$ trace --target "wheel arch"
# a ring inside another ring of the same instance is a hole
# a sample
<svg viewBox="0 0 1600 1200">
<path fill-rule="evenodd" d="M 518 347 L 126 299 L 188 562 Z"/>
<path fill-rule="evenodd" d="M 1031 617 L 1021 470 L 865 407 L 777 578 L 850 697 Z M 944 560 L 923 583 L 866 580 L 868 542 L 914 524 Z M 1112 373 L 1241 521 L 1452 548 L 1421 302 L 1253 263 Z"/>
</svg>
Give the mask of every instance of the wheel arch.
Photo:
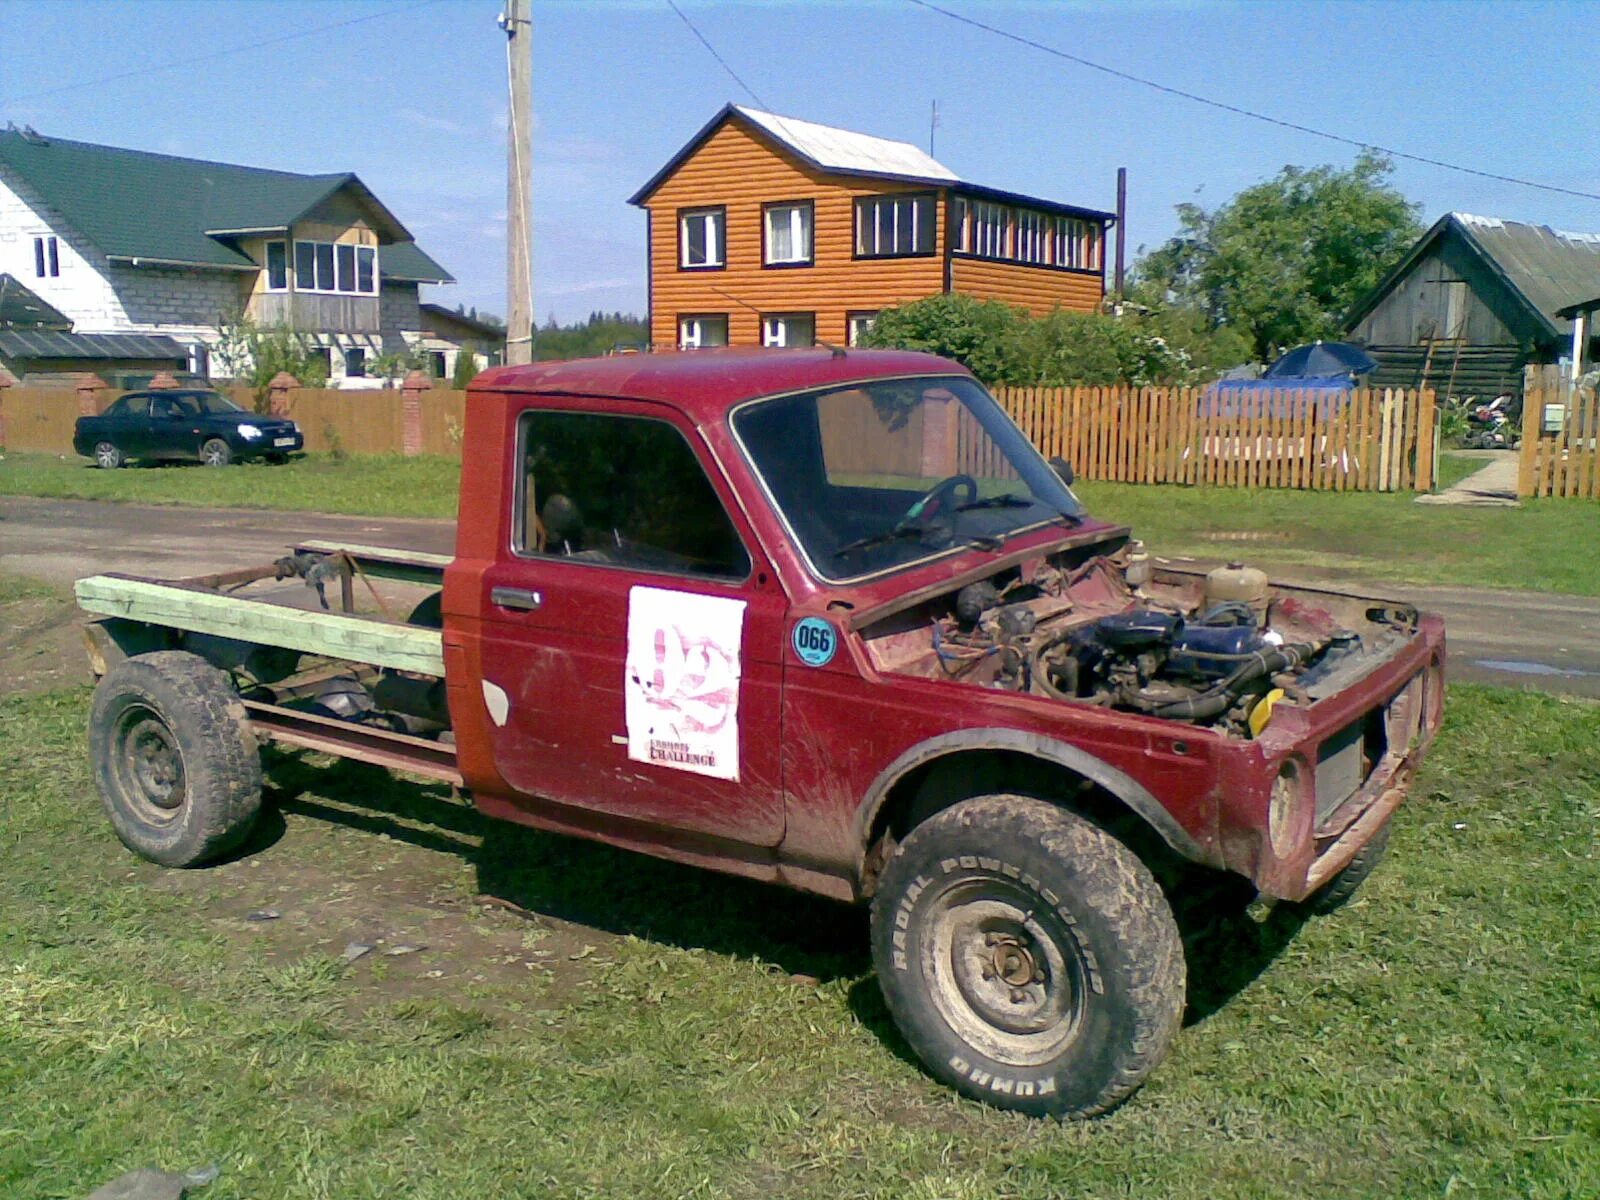
<svg viewBox="0 0 1600 1200">
<path fill-rule="evenodd" d="M 997 791 L 1039 791 L 1043 797 L 1092 819 L 1135 819 L 1136 827 L 1153 835 L 1165 850 L 1189 862 L 1220 867 L 1220 858 L 1200 844 L 1144 786 L 1130 776 L 1077 746 L 1044 736 L 1011 729 L 960 730 L 929 739 L 904 752 L 878 775 L 857 811 L 855 835 L 860 853 L 861 894 L 870 895 L 883 860 L 880 850 L 916 824 L 958 801 Z M 1029 780 L 1046 786 L 1028 787 Z"/>
</svg>

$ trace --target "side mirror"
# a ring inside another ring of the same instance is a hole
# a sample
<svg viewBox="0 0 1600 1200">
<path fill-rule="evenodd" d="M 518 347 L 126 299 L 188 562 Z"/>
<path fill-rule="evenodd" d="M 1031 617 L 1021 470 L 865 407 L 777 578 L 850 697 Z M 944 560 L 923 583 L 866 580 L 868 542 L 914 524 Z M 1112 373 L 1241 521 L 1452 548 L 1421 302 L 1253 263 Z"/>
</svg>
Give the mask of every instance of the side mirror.
<svg viewBox="0 0 1600 1200">
<path fill-rule="evenodd" d="M 1049 464 L 1064 484 L 1069 487 L 1073 484 L 1076 475 L 1070 463 L 1060 456 L 1054 456 L 1049 460 Z"/>
</svg>

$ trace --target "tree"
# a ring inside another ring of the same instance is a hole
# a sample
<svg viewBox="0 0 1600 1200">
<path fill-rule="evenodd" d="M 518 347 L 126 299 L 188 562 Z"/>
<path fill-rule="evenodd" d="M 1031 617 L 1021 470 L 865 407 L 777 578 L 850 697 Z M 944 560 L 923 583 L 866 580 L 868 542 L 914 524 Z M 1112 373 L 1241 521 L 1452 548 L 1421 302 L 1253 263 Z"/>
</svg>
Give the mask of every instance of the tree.
<svg viewBox="0 0 1600 1200">
<path fill-rule="evenodd" d="M 1153 306 L 1192 310 L 1202 315 L 1212 329 L 1231 328 L 1244 335 L 1263 362 L 1289 346 L 1339 334 L 1343 315 L 1399 260 L 1421 232 L 1420 209 L 1389 183 L 1393 164 L 1383 155 L 1363 150 L 1349 169 L 1284 167 L 1276 177 L 1241 191 L 1231 200 L 1209 211 L 1196 204 L 1178 205 L 1179 233 L 1136 263 L 1133 297 Z"/>
<path fill-rule="evenodd" d="M 452 379 L 452 387 L 456 390 L 465 390 L 479 372 L 477 356 L 470 348 L 462 348 L 458 353 L 455 364 Z"/>
<path fill-rule="evenodd" d="M 565 326 L 559 325 L 552 314 L 545 326 L 534 329 L 532 356 L 535 361 L 540 361 L 602 356 L 620 346 L 639 347 L 646 345 L 650 341 L 649 325 L 646 319 L 618 312 L 608 313 L 595 311 L 583 322 Z"/>
<path fill-rule="evenodd" d="M 268 384 L 280 371 L 287 371 L 306 387 L 319 387 L 327 382 L 329 365 L 322 354 L 313 352 L 301 336 L 283 325 L 262 326 L 246 314 L 237 312 L 219 320 L 219 339 L 215 349 L 215 356 L 225 375 L 249 386 L 254 390 L 256 407 L 260 412 L 267 401 Z"/>
</svg>

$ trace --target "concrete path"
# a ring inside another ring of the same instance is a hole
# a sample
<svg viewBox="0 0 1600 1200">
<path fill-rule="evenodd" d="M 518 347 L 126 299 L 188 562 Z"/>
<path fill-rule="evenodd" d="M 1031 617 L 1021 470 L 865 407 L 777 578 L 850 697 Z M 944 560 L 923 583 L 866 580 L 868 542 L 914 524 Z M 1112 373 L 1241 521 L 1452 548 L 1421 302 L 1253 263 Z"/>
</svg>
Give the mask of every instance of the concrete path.
<svg viewBox="0 0 1600 1200">
<path fill-rule="evenodd" d="M 1518 494 L 1519 456 L 1515 450 L 1478 450 L 1461 452 L 1484 460 L 1484 465 L 1471 475 L 1441 492 L 1416 496 L 1416 503 L 1435 505 L 1519 506 Z"/>
<path fill-rule="evenodd" d="M 448 553 L 453 550 L 453 522 L 170 507 L 0 497 L 0 571 L 29 575 L 65 585 L 82 576 L 108 570 L 173 578 L 270 561 L 295 542 L 312 538 L 338 539 Z M 1600 698 L 1600 599 L 1510 591 L 1343 582 L 1322 578 L 1303 580 L 1309 586 L 1408 601 L 1444 615 L 1448 624 L 1451 677 Z M 1170 559 L 1183 567 L 1203 569 L 1212 564 Z M 1292 572 L 1273 572 L 1274 578 L 1297 583 Z"/>
</svg>

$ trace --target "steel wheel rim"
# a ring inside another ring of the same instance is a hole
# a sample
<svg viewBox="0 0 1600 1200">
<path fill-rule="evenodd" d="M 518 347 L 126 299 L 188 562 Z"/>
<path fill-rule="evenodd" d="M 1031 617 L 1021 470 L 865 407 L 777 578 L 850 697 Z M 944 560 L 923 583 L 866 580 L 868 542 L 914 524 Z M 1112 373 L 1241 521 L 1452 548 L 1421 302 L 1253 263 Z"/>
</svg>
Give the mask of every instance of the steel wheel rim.
<svg viewBox="0 0 1600 1200">
<path fill-rule="evenodd" d="M 952 1031 L 968 1045 L 999 1063 L 1021 1068 L 1042 1066 L 1054 1060 L 1077 1037 L 1082 1024 L 1087 977 L 1084 953 L 1072 933 L 1039 898 L 1007 878 L 969 879 L 952 885 L 930 902 L 928 936 L 923 939 L 922 968 L 933 1004 Z"/>
<path fill-rule="evenodd" d="M 155 825 L 169 824 L 179 818 L 187 799 L 186 778 L 181 750 L 171 729 L 158 713 L 144 704 L 131 704 L 118 718 L 114 735 L 112 761 L 124 795 L 142 820 Z"/>
<path fill-rule="evenodd" d="M 226 460 L 226 448 L 217 441 L 213 440 L 206 443 L 202 448 L 202 462 L 208 466 L 222 466 Z"/>
<path fill-rule="evenodd" d="M 104 468 L 115 467 L 120 460 L 120 453 L 114 445 L 108 442 L 101 442 L 95 446 L 95 458 L 98 465 Z"/>
</svg>

